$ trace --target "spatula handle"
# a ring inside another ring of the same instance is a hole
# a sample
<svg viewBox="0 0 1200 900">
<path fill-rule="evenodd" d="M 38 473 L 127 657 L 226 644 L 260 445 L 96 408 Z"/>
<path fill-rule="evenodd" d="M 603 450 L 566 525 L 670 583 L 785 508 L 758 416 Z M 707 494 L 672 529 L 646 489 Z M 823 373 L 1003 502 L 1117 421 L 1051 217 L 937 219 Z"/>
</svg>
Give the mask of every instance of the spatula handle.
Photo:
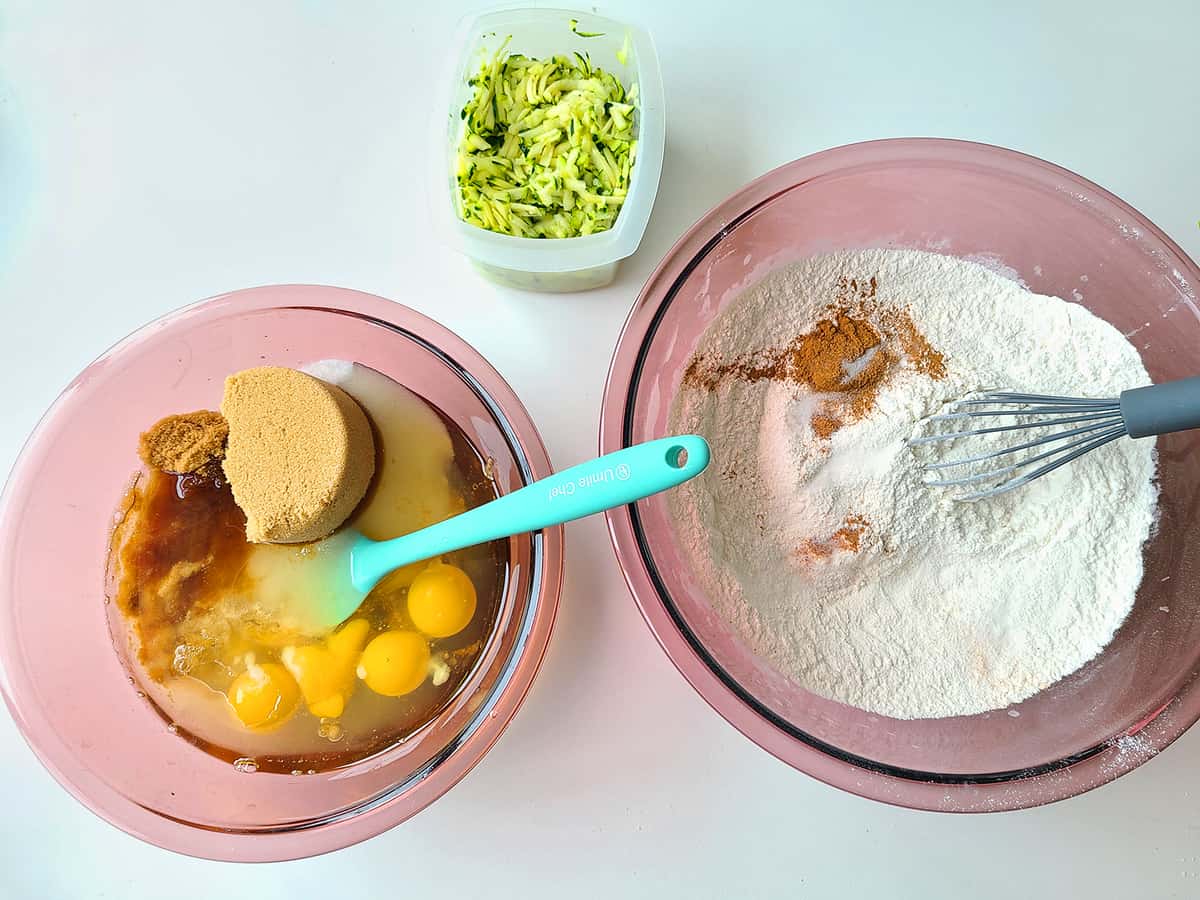
<svg viewBox="0 0 1200 900">
<path fill-rule="evenodd" d="M 355 588 L 366 593 L 387 573 L 403 565 L 514 534 L 535 531 L 639 500 L 687 481 L 704 470 L 709 463 L 709 448 L 702 436 L 684 435 L 639 444 L 564 470 L 493 501 L 412 534 L 379 543 L 365 542 L 355 547 L 352 554 L 352 578 Z"/>
<path fill-rule="evenodd" d="M 1120 411 L 1129 436 L 1135 438 L 1164 434 L 1200 427 L 1200 376 L 1188 378 L 1124 391 L 1120 395 Z"/>
</svg>

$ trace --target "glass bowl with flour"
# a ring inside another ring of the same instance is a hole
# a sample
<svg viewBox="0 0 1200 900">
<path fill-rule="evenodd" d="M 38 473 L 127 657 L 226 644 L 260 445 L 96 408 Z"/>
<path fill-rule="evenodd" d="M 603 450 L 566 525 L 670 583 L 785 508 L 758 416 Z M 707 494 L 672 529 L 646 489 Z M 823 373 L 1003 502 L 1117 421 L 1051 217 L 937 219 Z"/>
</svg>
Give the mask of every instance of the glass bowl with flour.
<svg viewBox="0 0 1200 900">
<path fill-rule="evenodd" d="M 917 456 L 905 443 L 917 421 L 971 391 L 1003 387 L 1071 396 L 1110 396 L 1150 380 L 1135 348 L 1116 328 L 1079 305 L 1034 293 L 977 263 L 929 252 L 883 249 L 821 255 L 778 270 L 741 293 L 706 330 L 690 362 L 668 421 L 670 432 L 703 434 L 720 465 L 672 495 L 677 532 L 698 582 L 747 646 L 795 682 L 818 695 L 884 716 L 907 719 L 973 715 L 1018 704 L 1084 665 L 1106 646 L 1131 609 L 1142 574 L 1142 546 L 1149 535 L 1156 507 L 1154 442 L 1116 441 L 1077 466 L 1061 468 L 1028 488 L 984 502 L 964 503 L 924 485 Z"/>
<path fill-rule="evenodd" d="M 695 226 L 652 276 L 618 346 L 601 425 L 604 450 L 672 431 L 699 431 L 714 447 L 709 473 L 670 496 L 609 515 L 618 556 L 646 618 L 677 666 L 718 711 L 759 744 L 799 768 L 856 793 L 906 805 L 945 810 L 1009 809 L 1059 799 L 1112 779 L 1155 753 L 1199 717 L 1200 606 L 1190 599 L 1200 467 L 1189 458 L 1196 436 L 1114 443 L 1016 493 L 966 504 L 922 485 L 917 455 L 904 443 L 918 420 L 969 392 L 990 387 L 1093 397 L 1200 371 L 1194 263 L 1130 207 L 1076 175 L 1010 151 L 952 141 L 887 141 L 841 148 L 782 167 L 747 187 Z"/>
</svg>

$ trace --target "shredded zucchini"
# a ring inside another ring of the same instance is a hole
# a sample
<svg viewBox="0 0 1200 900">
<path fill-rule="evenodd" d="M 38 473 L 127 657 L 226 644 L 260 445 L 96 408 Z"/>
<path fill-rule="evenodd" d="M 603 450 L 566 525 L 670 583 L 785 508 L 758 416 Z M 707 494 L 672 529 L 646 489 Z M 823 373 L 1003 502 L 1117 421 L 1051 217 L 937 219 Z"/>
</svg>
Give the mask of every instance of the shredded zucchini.
<svg viewBox="0 0 1200 900">
<path fill-rule="evenodd" d="M 628 64 L 628 58 L 631 47 L 631 38 L 629 32 L 626 32 L 622 46 L 615 54 L 618 61 L 622 66 Z"/>
<path fill-rule="evenodd" d="M 626 196 L 637 151 L 633 122 L 637 99 L 636 84 L 626 91 L 617 77 L 593 65 L 586 53 L 540 60 L 507 52 L 510 36 L 469 81 L 474 93 L 461 112 L 463 127 L 456 164 L 459 213 L 465 222 L 491 231 L 529 238 L 568 238 L 604 231 L 613 226 Z"/>
<path fill-rule="evenodd" d="M 600 32 L 583 32 L 578 30 L 579 21 L 573 18 L 569 20 L 570 30 L 579 37 L 587 38 L 600 37 L 604 36 L 604 33 Z"/>
</svg>

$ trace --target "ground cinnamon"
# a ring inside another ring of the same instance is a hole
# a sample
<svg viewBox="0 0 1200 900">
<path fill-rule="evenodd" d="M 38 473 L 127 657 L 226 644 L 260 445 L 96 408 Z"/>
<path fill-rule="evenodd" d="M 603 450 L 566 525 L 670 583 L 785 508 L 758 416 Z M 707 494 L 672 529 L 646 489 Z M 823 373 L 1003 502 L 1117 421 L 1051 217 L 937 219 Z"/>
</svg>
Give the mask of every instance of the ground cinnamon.
<svg viewBox="0 0 1200 900">
<path fill-rule="evenodd" d="M 806 385 L 816 393 L 838 395 L 824 404 L 822 412 L 813 417 L 811 424 L 817 436 L 826 439 L 845 422 L 859 419 L 872 408 L 879 389 L 895 367 L 896 354 L 883 346 L 884 337 L 876 327 L 864 318 L 855 317 L 848 308 L 835 310 L 832 318 L 819 321 L 813 330 L 796 338 L 789 349 L 787 375 L 792 380 Z"/>
<path fill-rule="evenodd" d="M 866 518 L 856 513 L 845 517 L 843 526 L 834 532 L 831 539 L 832 543 L 836 544 L 839 548 L 853 552 L 857 552 L 860 547 L 861 536 L 870 523 Z"/>
<path fill-rule="evenodd" d="M 866 518 L 857 514 L 851 514 L 844 519 L 842 524 L 828 539 L 820 540 L 810 538 L 803 541 L 795 552 L 796 557 L 806 563 L 828 559 L 838 550 L 857 553 L 860 548 L 863 534 L 871 524 Z"/>
<path fill-rule="evenodd" d="M 889 311 L 890 324 L 906 357 L 916 370 L 936 380 L 944 379 L 946 372 L 944 356 L 934 349 L 925 337 L 917 329 L 908 313 L 897 311 Z"/>
<path fill-rule="evenodd" d="M 829 439 L 833 433 L 837 431 L 843 424 L 841 420 L 827 415 L 816 414 L 812 416 L 810 421 L 814 434 L 818 437 L 825 440 Z"/>
<path fill-rule="evenodd" d="M 141 458 L 149 467 L 173 474 L 186 474 L 201 471 L 223 457 L 228 434 L 228 425 L 219 412 L 201 410 L 183 414 L 170 415 L 158 421 L 140 437 L 138 451 Z"/>
<path fill-rule="evenodd" d="M 819 321 L 811 332 L 799 336 L 790 347 L 786 361 L 793 380 L 806 384 L 817 392 L 846 392 L 860 385 L 877 381 L 885 366 L 877 362 L 879 354 L 875 352 L 860 371 L 852 375 L 847 366 L 863 358 L 882 343 L 882 336 L 869 322 L 851 316 L 849 310 L 840 309 L 833 318 Z"/>
<path fill-rule="evenodd" d="M 864 281 L 844 277 L 839 279 L 834 302 L 828 307 L 829 317 L 818 321 L 811 330 L 794 338 L 786 347 L 746 354 L 730 360 L 713 359 L 701 353 L 692 358 L 683 376 L 683 384 L 712 391 L 729 379 L 752 382 L 766 379 L 799 383 L 824 398 L 818 410 L 810 419 L 815 436 L 825 441 L 846 423 L 860 419 L 872 409 L 879 391 L 907 361 L 908 367 L 937 380 L 946 376 L 945 359 L 918 330 L 910 315 L 902 309 L 877 309 L 874 300 L 878 283 L 874 277 Z"/>
</svg>

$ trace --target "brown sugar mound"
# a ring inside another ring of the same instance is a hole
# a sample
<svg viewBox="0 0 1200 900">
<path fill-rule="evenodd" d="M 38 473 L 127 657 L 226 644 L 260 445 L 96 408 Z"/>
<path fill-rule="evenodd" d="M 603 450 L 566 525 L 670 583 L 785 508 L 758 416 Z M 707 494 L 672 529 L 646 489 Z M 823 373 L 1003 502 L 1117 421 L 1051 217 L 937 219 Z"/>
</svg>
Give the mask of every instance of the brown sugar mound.
<svg viewBox="0 0 1200 900">
<path fill-rule="evenodd" d="M 226 379 L 221 411 L 230 425 L 224 467 L 235 500 L 246 516 L 246 538 L 253 542 L 292 543 L 316 540 L 329 534 L 347 519 L 364 495 L 373 476 L 375 464 L 374 440 L 368 418 L 355 401 L 339 388 L 297 370 L 279 367 L 259 367 L 236 373 Z"/>
<path fill-rule="evenodd" d="M 228 426 L 223 416 L 215 411 L 201 410 L 194 412 L 167 416 L 156 423 L 140 436 L 138 451 L 141 458 L 148 466 L 171 474 L 187 474 L 197 472 L 223 457 L 228 433 Z"/>
</svg>

